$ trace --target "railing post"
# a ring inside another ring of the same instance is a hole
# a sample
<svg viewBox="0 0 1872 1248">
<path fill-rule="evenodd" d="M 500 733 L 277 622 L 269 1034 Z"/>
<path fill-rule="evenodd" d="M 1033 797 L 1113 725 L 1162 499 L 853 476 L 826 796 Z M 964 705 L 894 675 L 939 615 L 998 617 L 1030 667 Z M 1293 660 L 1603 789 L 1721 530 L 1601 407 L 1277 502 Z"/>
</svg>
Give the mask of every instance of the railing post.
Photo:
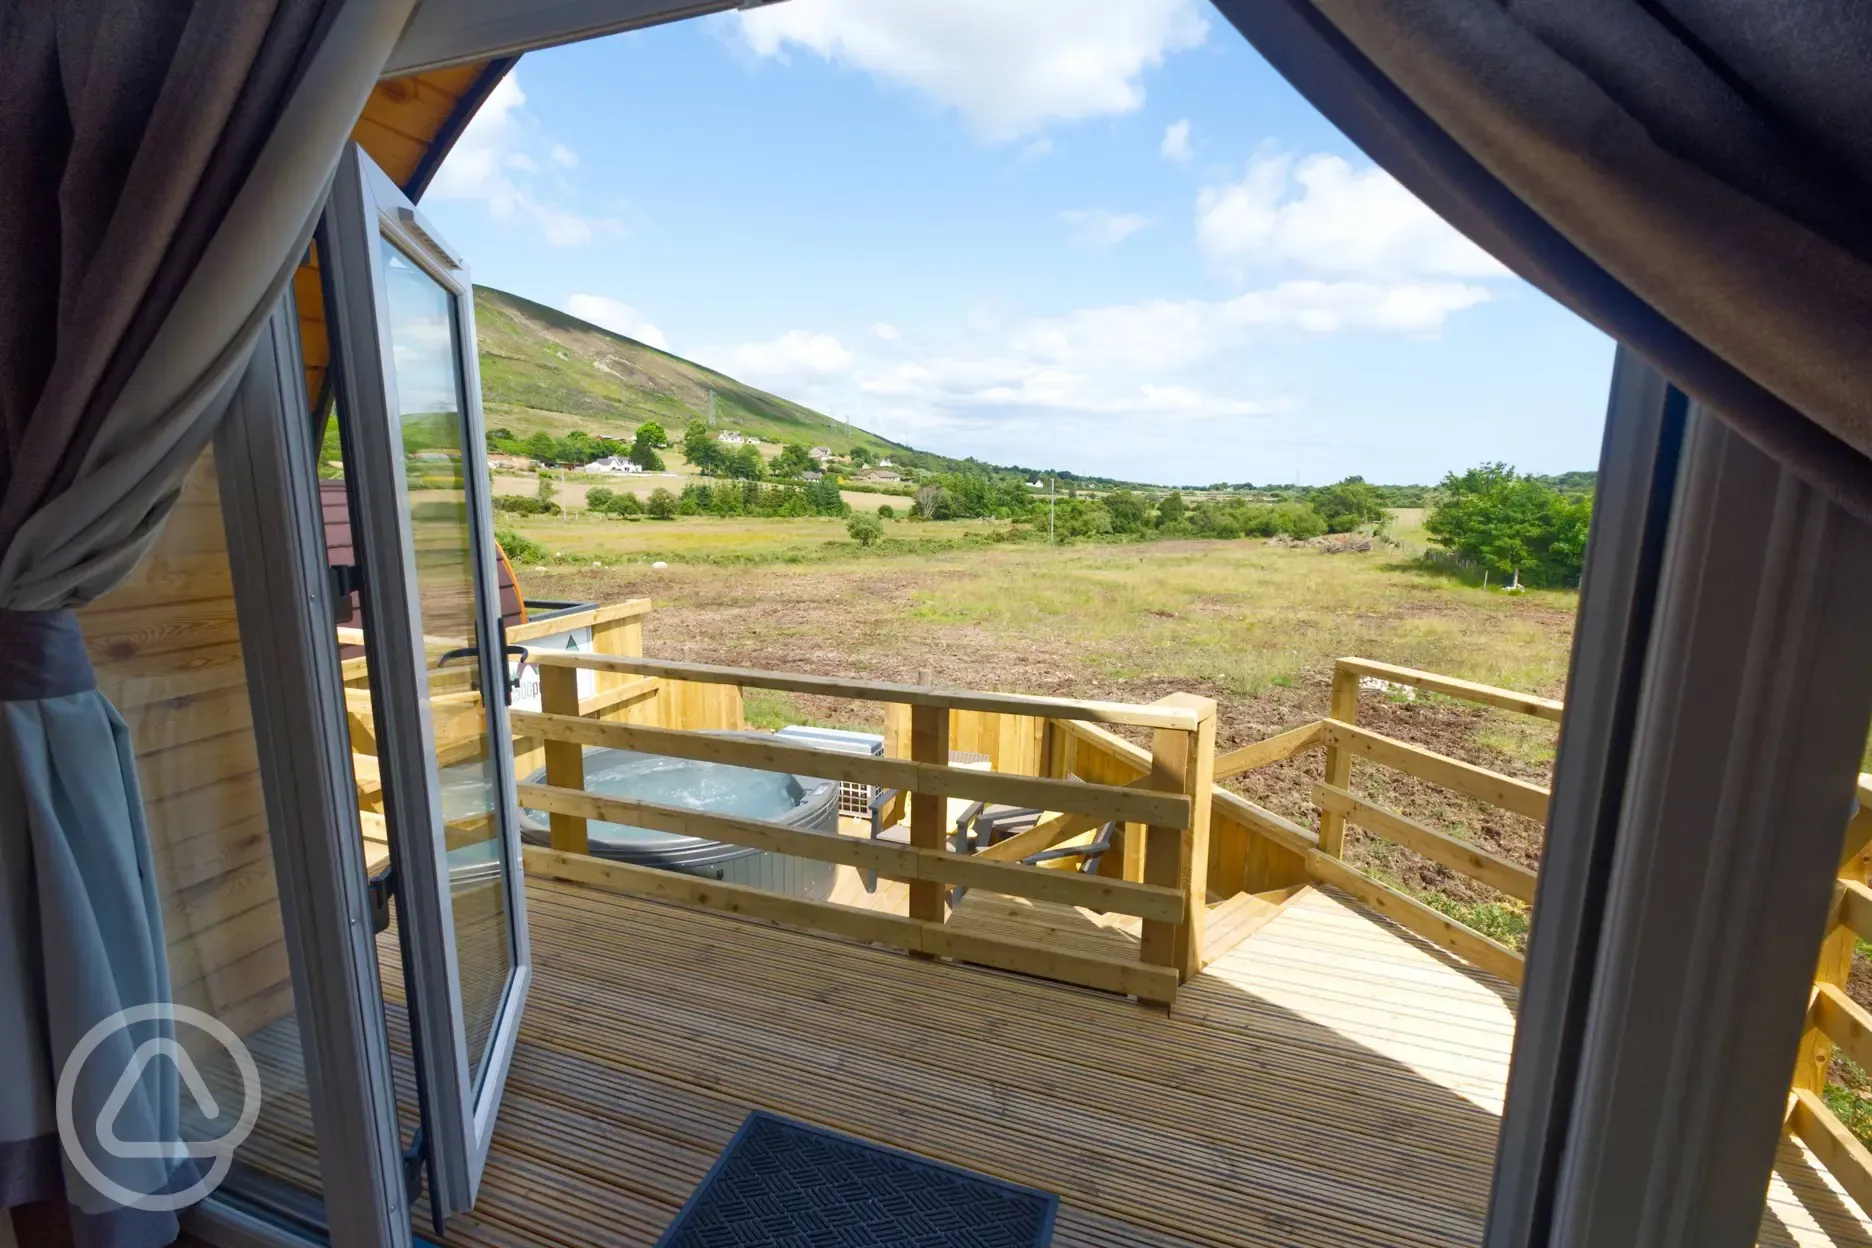
<svg viewBox="0 0 1872 1248">
<path fill-rule="evenodd" d="M 1357 723 L 1359 676 L 1336 662 L 1332 681 L 1329 716 L 1347 724 Z M 1319 851 L 1331 857 L 1342 857 L 1345 825 L 1344 814 L 1319 808 Z M 1343 790 L 1349 786 L 1352 761 L 1352 754 L 1329 740 L 1325 750 L 1324 779 L 1326 784 Z"/>
<path fill-rule="evenodd" d="M 579 716 L 578 668 L 543 664 L 539 669 L 541 682 L 541 710 L 548 714 Z M 576 743 L 555 740 L 548 736 L 544 743 L 546 783 L 551 786 L 575 789 L 584 789 L 583 747 Z M 553 849 L 582 854 L 588 853 L 587 821 L 583 817 L 551 813 L 550 818 L 550 844 Z"/>
<path fill-rule="evenodd" d="M 1159 703 L 1185 706 L 1196 712 L 1199 724 L 1195 730 L 1159 729 L 1153 733 L 1152 788 L 1182 793 L 1190 798 L 1190 826 L 1183 828 L 1151 826 L 1144 830 L 1143 882 L 1179 889 L 1184 898 L 1184 919 L 1177 924 L 1148 920 L 1143 923 L 1140 952 L 1143 961 L 1176 968 L 1181 981 L 1199 974 L 1207 904 L 1208 841 L 1213 780 L 1216 707 L 1213 700 L 1186 694 L 1172 694 Z"/>
<path fill-rule="evenodd" d="M 602 620 L 594 625 L 592 631 L 592 651 L 597 654 L 631 657 L 643 657 L 643 617 L 640 613 Z M 594 671 L 594 692 L 600 694 L 614 691 L 639 678 L 623 673 Z M 628 714 L 628 708 L 618 707 L 599 713 L 599 719 L 620 718 Z"/>
<path fill-rule="evenodd" d="M 1850 976 L 1857 937 L 1856 933 L 1844 923 L 1836 909 L 1824 939 L 1814 978 L 1816 985 L 1830 985 L 1844 989 Z M 1822 1030 L 1814 1024 L 1811 1018 L 1803 1034 L 1791 1087 L 1821 1096 L 1825 1089 L 1834 1046 Z M 1849 824 L 1839 879 L 1865 885 L 1872 862 L 1872 809 L 1861 808 Z"/>
<path fill-rule="evenodd" d="M 910 757 L 915 762 L 945 765 L 949 762 L 951 717 L 948 707 L 915 705 L 911 709 Z M 917 792 L 912 795 L 910 803 L 910 839 L 913 846 L 940 851 L 945 847 L 948 817 L 947 799 L 942 795 Z M 908 910 L 911 918 L 940 923 L 946 920 L 946 887 L 940 881 L 918 881 L 909 884 Z"/>
</svg>

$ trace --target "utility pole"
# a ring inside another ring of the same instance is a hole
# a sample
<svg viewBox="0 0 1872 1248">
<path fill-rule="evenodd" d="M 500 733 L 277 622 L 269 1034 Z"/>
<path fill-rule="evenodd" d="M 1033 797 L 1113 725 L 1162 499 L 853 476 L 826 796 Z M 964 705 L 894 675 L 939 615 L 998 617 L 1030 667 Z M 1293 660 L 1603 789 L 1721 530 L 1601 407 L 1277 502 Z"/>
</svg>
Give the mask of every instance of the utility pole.
<svg viewBox="0 0 1872 1248">
<path fill-rule="evenodd" d="M 1056 478 L 1049 476 L 1049 547 L 1054 543 L 1054 510 Z"/>
</svg>

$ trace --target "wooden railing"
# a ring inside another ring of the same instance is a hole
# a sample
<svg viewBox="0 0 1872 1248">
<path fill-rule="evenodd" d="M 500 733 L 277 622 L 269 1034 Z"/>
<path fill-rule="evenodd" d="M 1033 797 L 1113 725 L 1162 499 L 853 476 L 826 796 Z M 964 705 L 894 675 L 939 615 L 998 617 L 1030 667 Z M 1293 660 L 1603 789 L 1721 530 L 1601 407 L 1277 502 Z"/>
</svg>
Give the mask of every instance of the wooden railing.
<svg viewBox="0 0 1872 1248">
<path fill-rule="evenodd" d="M 1824 1100 L 1830 1062 L 1837 1050 L 1861 1066 L 1872 1070 L 1872 1016 L 1846 993 L 1857 940 L 1872 940 L 1872 890 L 1867 887 L 1868 871 L 1872 869 L 1872 774 L 1860 775 L 1856 793 L 1858 809 L 1848 826 L 1842 847 L 1833 907 L 1815 974 L 1807 1022 L 1791 1084 L 1786 1127 L 1801 1139 L 1862 1209 L 1872 1210 L 1872 1152 L 1838 1119 Z"/>
<path fill-rule="evenodd" d="M 531 872 L 831 932 L 924 954 L 1031 973 L 1167 1004 L 1178 983 L 1201 970 L 1215 726 L 1214 702 L 1182 693 L 1148 705 L 1047 698 L 733 668 L 620 654 L 548 652 L 532 656 L 542 669 L 542 711 L 510 713 L 515 734 L 544 742 L 545 783 L 520 786 L 521 803 L 550 815 L 552 848 L 528 850 Z M 584 788 L 583 750 L 603 746 L 895 789 L 909 794 L 909 844 L 799 831 L 776 824 L 591 793 Z M 576 691 L 580 670 L 626 679 L 801 693 L 874 703 L 909 713 L 907 757 L 868 757 L 790 743 L 590 717 Z M 585 823 L 591 819 L 620 822 L 857 868 L 908 883 L 908 915 L 782 896 L 757 889 L 588 857 Z M 1098 777 L 1024 774 L 951 765 L 951 732 L 957 711 L 1093 731 L 1103 724 L 1150 729 L 1154 743 L 1139 774 L 1108 784 Z M 1090 876 L 1023 864 L 1009 853 L 958 854 L 948 847 L 948 801 L 956 798 L 1040 809 L 1049 838 L 1113 822 L 1129 830 L 1113 868 Z M 1141 922 L 1137 960 L 1107 957 L 958 928 L 947 922 L 951 885 L 1134 917 Z"/>
<path fill-rule="evenodd" d="M 1523 955 L 1344 862 L 1344 834 L 1348 822 L 1515 899 L 1533 903 L 1536 873 L 1514 861 L 1470 844 L 1356 794 L 1351 787 L 1351 767 L 1358 758 L 1393 769 L 1545 825 L 1549 789 L 1357 726 L 1360 681 L 1367 678 L 1557 722 L 1564 711 L 1561 702 L 1365 659 L 1345 658 L 1335 663 L 1329 718 L 1317 725 L 1325 750 L 1324 780 L 1312 790 L 1319 817 L 1318 846 L 1306 854 L 1307 868 L 1315 878 L 1337 887 L 1411 931 L 1513 984 L 1522 982 Z"/>
</svg>

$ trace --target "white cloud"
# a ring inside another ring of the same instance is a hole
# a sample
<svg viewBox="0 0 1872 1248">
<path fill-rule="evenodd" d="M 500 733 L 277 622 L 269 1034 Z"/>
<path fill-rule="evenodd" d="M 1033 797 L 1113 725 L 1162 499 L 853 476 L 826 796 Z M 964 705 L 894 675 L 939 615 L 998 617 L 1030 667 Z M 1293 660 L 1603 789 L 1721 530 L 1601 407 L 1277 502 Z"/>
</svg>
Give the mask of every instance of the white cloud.
<svg viewBox="0 0 1872 1248">
<path fill-rule="evenodd" d="M 856 365 L 856 356 L 833 335 L 794 329 L 770 341 L 750 343 L 724 349 L 705 349 L 697 355 L 711 366 L 735 378 L 777 388 L 799 388 L 830 377 L 849 373 Z"/>
<path fill-rule="evenodd" d="M 1145 101 L 1140 76 L 1171 53 L 1201 44 L 1209 26 L 1192 0 L 790 0 L 737 14 L 740 38 L 758 56 L 783 58 L 793 47 L 912 87 L 960 113 L 985 139 L 1003 141 L 1031 134 L 1050 123 L 1134 112 Z"/>
<path fill-rule="evenodd" d="M 1200 189 L 1196 206 L 1196 238 L 1202 253 L 1217 267 L 1240 273 L 1252 265 L 1295 265 L 1317 271 L 1358 275 L 1376 280 L 1414 276 L 1499 277 L 1509 273 L 1501 264 L 1450 226 L 1382 169 L 1355 170 L 1339 156 L 1311 155 L 1295 163 L 1285 155 L 1257 154 L 1240 181 Z"/>
<path fill-rule="evenodd" d="M 1440 333 L 1450 315 L 1490 299 L 1487 287 L 1456 281 L 1384 282 L 1291 280 L 1221 300 L 1155 300 L 1099 307 L 1005 324 L 991 317 L 977 317 L 946 344 L 911 347 L 885 334 L 867 351 L 849 349 L 832 335 L 796 329 L 778 339 L 703 354 L 711 365 L 824 411 L 857 413 L 859 421 L 892 437 L 934 439 L 942 445 L 1004 446 L 1016 435 L 1043 450 L 1071 417 L 1074 436 L 1125 437 L 1126 421 L 1147 416 L 1159 427 L 1174 423 L 1260 418 L 1291 410 L 1295 401 L 1280 392 L 1243 392 L 1242 367 L 1255 343 L 1356 332 L 1428 338 Z"/>
<path fill-rule="evenodd" d="M 610 297 L 585 293 L 573 293 L 566 300 L 562 308 L 571 315 L 660 350 L 669 350 L 664 332 L 635 307 Z"/>
<path fill-rule="evenodd" d="M 1189 162 L 1193 156 L 1193 150 L 1191 144 L 1191 123 L 1187 118 L 1171 123 L 1166 129 L 1160 145 L 1160 152 L 1163 157 L 1175 163 L 1182 164 Z"/>
<path fill-rule="evenodd" d="M 1099 249 L 1114 247 L 1126 238 L 1149 225 L 1149 219 L 1136 213 L 1114 213 L 1102 208 L 1070 210 L 1061 213 L 1062 220 L 1070 227 L 1069 238 L 1074 245 Z"/>
<path fill-rule="evenodd" d="M 1455 282 L 1384 285 L 1355 281 L 1293 280 L 1224 300 L 1159 300 L 1078 310 L 1062 317 L 1033 319 L 1014 328 L 1009 344 L 1021 357 L 1049 364 L 1081 368 L 1114 367 L 1172 369 L 1190 366 L 1266 334 L 1287 332 L 1316 335 L 1359 330 L 1427 337 L 1440 333 L 1448 315 L 1489 300 L 1485 287 Z"/>
<path fill-rule="evenodd" d="M 885 322 L 878 322 L 870 325 L 870 332 L 876 337 L 885 341 L 899 341 L 902 336 L 901 330 L 895 325 Z"/>
<path fill-rule="evenodd" d="M 573 168 L 578 166 L 580 159 L 576 152 L 560 143 L 554 143 L 551 148 L 550 155 L 554 163 L 564 168 Z"/>
<path fill-rule="evenodd" d="M 526 98 L 515 75 L 510 72 L 492 91 L 438 171 L 428 193 L 434 197 L 482 201 L 495 221 L 505 224 L 531 223 L 550 245 L 567 247 L 585 245 L 601 234 L 621 234 L 623 226 L 612 218 L 581 214 L 570 207 L 541 195 L 533 186 L 533 176 L 540 168 L 537 152 L 568 168 L 577 162 L 576 154 L 540 134 L 537 124 L 523 111 Z"/>
</svg>

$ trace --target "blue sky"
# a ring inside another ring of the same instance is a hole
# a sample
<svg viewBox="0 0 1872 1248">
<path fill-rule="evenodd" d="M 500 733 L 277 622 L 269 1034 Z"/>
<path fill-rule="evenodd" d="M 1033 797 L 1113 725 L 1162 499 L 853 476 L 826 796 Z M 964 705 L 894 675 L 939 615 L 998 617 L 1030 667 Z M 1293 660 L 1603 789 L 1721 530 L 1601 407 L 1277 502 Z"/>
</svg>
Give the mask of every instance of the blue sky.
<svg viewBox="0 0 1872 1248">
<path fill-rule="evenodd" d="M 907 443 L 946 454 L 1170 483 L 1372 480 L 1421 483 L 1489 459 L 1544 473 L 1595 466 L 1612 354 L 1611 341 L 1496 265 L 1380 172 L 1288 86 L 1204 0 L 788 0 L 780 4 L 527 55 L 475 120 L 426 197 L 425 210 L 468 257 L 476 279 L 581 315 Z"/>
</svg>

